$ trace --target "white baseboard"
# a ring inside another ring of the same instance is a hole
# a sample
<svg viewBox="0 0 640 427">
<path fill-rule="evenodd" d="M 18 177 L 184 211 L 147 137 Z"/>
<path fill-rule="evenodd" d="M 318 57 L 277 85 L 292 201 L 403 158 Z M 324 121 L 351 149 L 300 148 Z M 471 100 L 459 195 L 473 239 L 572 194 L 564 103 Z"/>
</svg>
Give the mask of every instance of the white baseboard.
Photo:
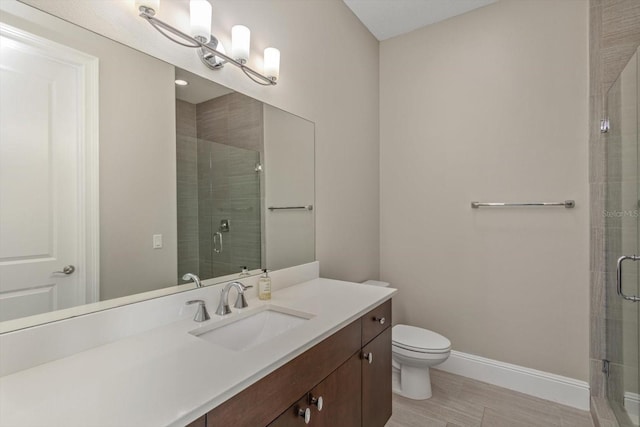
<svg viewBox="0 0 640 427">
<path fill-rule="evenodd" d="M 627 413 L 632 421 L 635 425 L 640 425 L 640 394 L 629 392 L 624 392 L 624 406 Z"/>
<path fill-rule="evenodd" d="M 452 350 L 449 359 L 435 368 L 441 370 L 498 386 L 587 411 L 590 407 L 590 388 L 587 382 L 507 363 L 457 351 Z"/>
</svg>

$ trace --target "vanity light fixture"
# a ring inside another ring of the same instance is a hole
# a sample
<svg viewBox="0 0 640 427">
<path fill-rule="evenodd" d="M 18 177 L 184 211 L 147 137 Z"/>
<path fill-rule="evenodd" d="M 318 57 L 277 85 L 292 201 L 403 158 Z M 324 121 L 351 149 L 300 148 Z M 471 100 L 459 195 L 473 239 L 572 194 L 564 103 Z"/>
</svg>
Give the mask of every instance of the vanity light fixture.
<svg viewBox="0 0 640 427">
<path fill-rule="evenodd" d="M 199 57 L 206 66 L 212 69 L 219 69 L 228 63 L 239 68 L 253 81 L 258 84 L 267 86 L 274 85 L 279 77 L 280 53 L 278 49 L 270 47 L 264 50 L 264 73 L 260 73 L 247 66 L 250 49 L 250 30 L 245 26 L 237 25 L 232 28 L 232 41 L 231 56 L 227 55 L 223 46 L 216 37 L 211 34 L 211 25 L 212 7 L 208 0 L 190 0 L 190 11 L 191 35 L 185 33 L 155 17 L 159 7 L 160 0 L 136 0 L 135 4 L 139 12 L 139 16 L 144 19 L 161 34 L 170 40 L 182 46 L 198 49 Z"/>
</svg>

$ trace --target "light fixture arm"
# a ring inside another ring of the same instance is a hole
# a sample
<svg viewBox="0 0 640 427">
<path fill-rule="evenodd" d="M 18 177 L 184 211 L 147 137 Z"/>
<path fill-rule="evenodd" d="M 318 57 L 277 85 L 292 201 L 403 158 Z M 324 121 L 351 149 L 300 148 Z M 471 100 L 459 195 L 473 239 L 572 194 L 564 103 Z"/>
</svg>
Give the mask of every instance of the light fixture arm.
<svg viewBox="0 0 640 427">
<path fill-rule="evenodd" d="M 210 52 L 216 56 L 224 59 L 225 63 L 229 63 L 241 69 L 249 77 L 255 82 L 267 86 L 277 84 L 275 80 L 267 77 L 242 63 L 217 50 L 197 39 L 181 31 L 159 19 L 153 16 L 156 13 L 151 9 L 144 7 L 140 7 L 140 12 L 139 16 L 146 20 L 149 24 L 164 36 L 176 43 L 183 46 L 191 48 L 201 48 Z M 170 33 L 189 43 L 184 43 L 168 35 L 165 31 Z"/>
</svg>

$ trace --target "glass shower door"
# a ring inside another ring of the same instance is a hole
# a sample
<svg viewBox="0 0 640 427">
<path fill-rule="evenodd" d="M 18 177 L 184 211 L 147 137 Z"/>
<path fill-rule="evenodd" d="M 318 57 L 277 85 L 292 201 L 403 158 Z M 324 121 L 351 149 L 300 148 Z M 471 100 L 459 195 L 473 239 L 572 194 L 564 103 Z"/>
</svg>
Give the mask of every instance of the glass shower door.
<svg viewBox="0 0 640 427">
<path fill-rule="evenodd" d="M 624 427 L 634 427 L 639 425 L 640 411 L 640 326 L 640 289 L 640 214 L 640 190 L 638 124 L 640 110 L 638 92 L 640 76 L 638 63 L 640 55 L 637 51 L 607 94 L 607 109 L 611 130 L 606 134 L 607 171 L 606 203 L 605 220 L 606 234 L 605 238 L 607 271 L 606 302 L 606 326 L 607 356 L 610 366 L 607 388 L 607 397 L 620 425 Z"/>
</svg>

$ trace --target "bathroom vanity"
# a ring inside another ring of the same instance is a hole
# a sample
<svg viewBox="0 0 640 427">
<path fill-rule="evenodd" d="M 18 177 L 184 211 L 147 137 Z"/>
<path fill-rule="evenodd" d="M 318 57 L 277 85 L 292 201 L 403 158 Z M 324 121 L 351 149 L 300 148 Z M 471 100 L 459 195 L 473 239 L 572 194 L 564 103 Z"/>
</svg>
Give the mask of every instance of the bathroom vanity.
<svg viewBox="0 0 640 427">
<path fill-rule="evenodd" d="M 391 298 L 397 290 L 319 278 L 307 278 L 300 283 L 274 291 L 272 301 L 261 301 L 249 294 L 249 307 L 223 317 L 211 314 L 211 320 L 199 323 L 193 321 L 196 306 L 185 306 L 186 300 L 203 299 L 212 314 L 221 286 L 213 286 L 121 308 L 122 324 L 135 322 L 157 312 L 160 304 L 179 313 L 177 318 L 165 324 L 55 360 L 14 372 L 0 378 L 0 426 L 55 425 L 73 426 L 136 425 L 171 426 L 274 426 L 305 425 L 305 418 L 314 426 L 384 426 L 391 413 Z M 247 343 L 235 338 L 234 326 L 268 312 L 296 316 L 302 319 L 297 325 L 264 339 Z M 2 335 L 3 357 L 16 359 L 16 345 L 24 346 L 23 354 L 29 354 L 43 338 L 34 332 L 16 331 L 22 337 Z M 114 314 L 103 312 L 66 321 L 75 329 L 74 336 L 78 340 L 78 330 L 99 334 L 114 326 L 113 319 L 103 324 L 100 317 Z M 234 332 L 231 340 L 222 336 L 211 338 L 208 334 L 227 329 Z M 46 339 L 53 339 L 54 324 L 50 324 Z M 284 282 L 274 271 L 274 281 Z M 60 334 L 55 340 L 69 340 Z"/>
<path fill-rule="evenodd" d="M 252 426 L 265 425 L 281 427 L 309 424 L 315 426 L 353 426 L 382 427 L 391 415 L 391 302 L 387 301 L 351 323 L 283 366 L 241 392 L 194 422 L 189 426 Z"/>
</svg>

